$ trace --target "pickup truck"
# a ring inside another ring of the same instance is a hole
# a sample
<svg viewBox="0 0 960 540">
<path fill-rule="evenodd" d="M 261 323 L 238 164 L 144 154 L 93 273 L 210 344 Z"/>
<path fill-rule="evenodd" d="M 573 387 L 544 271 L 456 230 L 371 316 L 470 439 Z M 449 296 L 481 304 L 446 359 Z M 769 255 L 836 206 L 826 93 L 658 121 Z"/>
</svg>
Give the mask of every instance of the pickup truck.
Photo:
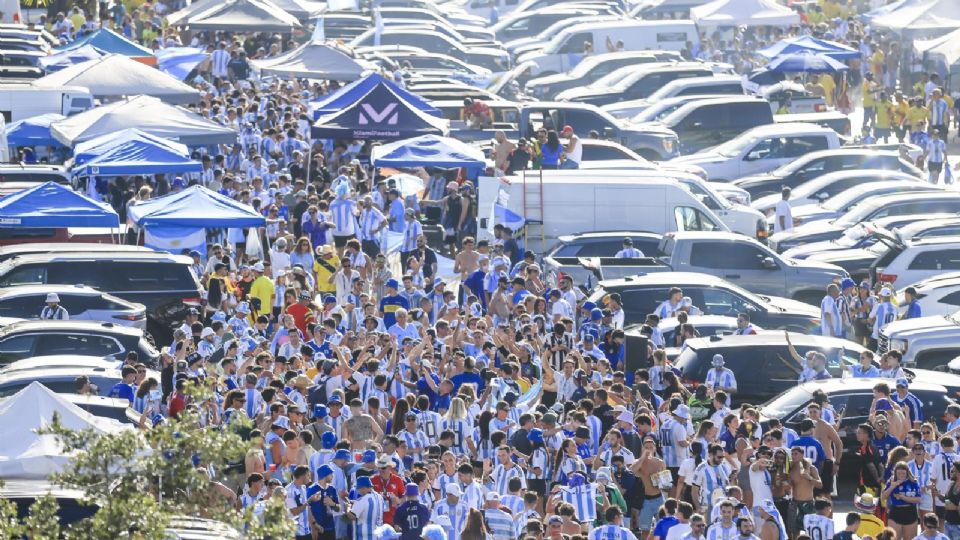
<svg viewBox="0 0 960 540">
<path fill-rule="evenodd" d="M 588 132 L 595 130 L 605 139 L 612 140 L 632 150 L 644 158 L 654 161 L 660 161 L 670 159 L 678 155 L 679 150 L 677 134 L 671 130 L 662 126 L 638 127 L 616 118 L 594 105 L 566 102 L 532 102 L 519 105 L 519 121 L 511 130 L 504 123 L 484 129 L 471 129 L 460 121 L 451 122 L 451 136 L 464 141 L 471 142 L 491 140 L 497 130 L 503 130 L 508 139 L 532 138 L 540 127 L 560 131 L 564 125 L 572 125 L 579 136 L 585 139 Z"/>
<path fill-rule="evenodd" d="M 547 277 L 560 271 L 572 274 L 575 283 L 589 289 L 600 280 L 618 279 L 629 276 L 671 271 L 709 274 L 741 286 L 751 292 L 789 298 L 818 305 L 824 296 L 826 284 L 849 276 L 843 269 L 835 265 L 813 261 L 799 261 L 785 258 L 752 238 L 729 232 L 691 232 L 666 233 L 660 245 L 660 250 L 664 255 L 659 258 L 622 259 L 606 257 L 598 258 L 548 257 L 543 260 Z"/>
</svg>

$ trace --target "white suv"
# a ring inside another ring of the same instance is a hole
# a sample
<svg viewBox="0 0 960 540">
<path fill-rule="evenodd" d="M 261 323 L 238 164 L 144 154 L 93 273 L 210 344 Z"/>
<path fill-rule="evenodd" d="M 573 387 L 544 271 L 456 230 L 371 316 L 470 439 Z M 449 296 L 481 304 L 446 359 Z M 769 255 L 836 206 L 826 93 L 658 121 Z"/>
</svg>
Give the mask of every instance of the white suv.
<svg viewBox="0 0 960 540">
<path fill-rule="evenodd" d="M 953 237 L 933 237 L 909 241 L 904 245 L 897 245 L 875 262 L 872 271 L 874 280 L 904 286 L 951 271 L 960 271 L 960 240 Z"/>
<path fill-rule="evenodd" d="M 895 321 L 881 328 L 878 351 L 882 354 L 890 350 L 900 351 L 903 356 L 903 366 L 931 369 L 946 364 L 960 354 L 960 311 L 949 315 L 931 316 Z"/>
</svg>

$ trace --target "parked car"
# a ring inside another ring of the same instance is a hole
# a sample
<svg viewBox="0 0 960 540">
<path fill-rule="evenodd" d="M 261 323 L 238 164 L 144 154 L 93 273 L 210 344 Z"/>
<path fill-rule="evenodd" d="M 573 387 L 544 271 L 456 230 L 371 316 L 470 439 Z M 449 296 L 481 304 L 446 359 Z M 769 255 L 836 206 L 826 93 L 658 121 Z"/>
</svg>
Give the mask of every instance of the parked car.
<svg viewBox="0 0 960 540">
<path fill-rule="evenodd" d="M 132 326 L 146 331 L 146 308 L 141 304 L 136 304 L 83 285 L 68 286 L 60 285 L 25 285 L 0 290 L 0 316 L 27 319 L 38 318 L 45 304 L 48 294 L 57 294 L 61 305 L 68 311 L 70 320 L 83 320 L 112 322 L 125 326 Z"/>
<path fill-rule="evenodd" d="M 665 300 L 671 287 L 679 287 L 704 314 L 732 316 L 745 312 L 750 314 L 751 320 L 762 327 L 770 329 L 787 329 L 798 332 L 806 332 L 819 326 L 819 309 L 804 303 L 784 298 L 757 295 L 718 277 L 705 274 L 684 272 L 665 272 L 600 282 L 587 299 L 598 303 L 608 294 L 615 292 L 621 294 L 625 316 L 625 325 L 639 324 Z"/>
<path fill-rule="evenodd" d="M 743 95 L 744 93 L 740 77 L 735 75 L 713 75 L 701 77 L 685 77 L 679 78 L 665 84 L 645 98 L 620 100 L 603 107 L 616 117 L 632 117 L 665 99 L 682 96 L 727 95 Z"/>
<path fill-rule="evenodd" d="M 52 370 L 41 370 L 16 372 L 5 375 L 0 375 L 0 398 L 8 397 L 18 392 L 35 381 L 40 383 L 56 393 L 71 394 L 76 393 L 75 381 L 77 377 L 86 376 L 97 389 L 98 395 L 107 396 L 114 385 L 122 380 L 120 370 L 115 367 L 103 367 L 101 368 L 76 368 Z"/>
<path fill-rule="evenodd" d="M 927 369 L 935 369 L 945 365 L 960 354 L 960 311 L 945 315 L 924 316 L 917 318 L 892 321 L 880 329 L 878 343 L 878 352 L 884 353 L 890 350 L 897 350 L 903 355 L 902 365 Z"/>
<path fill-rule="evenodd" d="M 920 307 L 923 316 L 944 316 L 953 314 L 960 310 L 960 272 L 948 272 L 908 285 L 915 288 L 918 294 L 917 302 Z M 904 292 L 906 283 L 896 293 L 896 300 L 901 312 L 905 312 L 907 304 Z"/>
<path fill-rule="evenodd" d="M 31 371 L 83 368 L 118 368 L 122 362 L 110 356 L 95 356 L 70 354 L 29 357 L 11 362 L 0 369 L 0 375 Z"/>
<path fill-rule="evenodd" d="M 918 215 L 893 216 L 859 224 L 846 230 L 841 237 L 833 240 L 809 243 L 786 250 L 782 254 L 788 258 L 805 259 L 813 254 L 850 249 L 865 249 L 878 242 L 875 233 L 892 234 L 896 228 L 898 233 L 906 238 L 918 238 L 960 234 L 960 219 L 952 214 L 924 214 Z"/>
<path fill-rule="evenodd" d="M 729 182 L 748 175 L 764 173 L 778 168 L 811 152 L 838 148 L 842 145 L 839 137 L 832 130 L 811 124 L 791 123 L 762 125 L 751 129 L 712 149 L 674 158 L 671 162 L 697 165 L 705 170 L 709 180 L 719 182 Z"/>
<path fill-rule="evenodd" d="M 713 77 L 713 71 L 705 64 L 694 62 L 682 62 L 673 64 L 653 63 L 634 71 L 612 86 L 593 88 L 571 88 L 557 95 L 557 99 L 561 101 L 571 101 L 591 104 L 601 106 L 624 101 L 647 98 L 667 84 L 678 79 Z"/>
<path fill-rule="evenodd" d="M 17 322 L 0 329 L 0 366 L 5 366 L 15 361 L 38 356 L 64 355 L 109 356 L 118 360 L 123 360 L 128 352 L 137 352 L 140 361 L 149 366 L 158 366 L 160 354 L 145 338 L 141 330 L 109 323 L 86 321 L 60 321 L 44 320 Z"/>
<path fill-rule="evenodd" d="M 944 191 L 939 189 L 934 191 L 904 192 L 901 186 L 896 193 L 888 194 L 871 197 L 854 206 L 842 216 L 832 220 L 824 220 L 803 224 L 791 230 L 773 234 L 767 242 L 770 247 L 780 252 L 805 243 L 835 239 L 843 235 L 844 231 L 860 223 L 896 215 L 913 215 L 925 213 L 960 213 L 960 193 Z M 828 205 L 841 202 L 841 196 L 837 195 Z M 902 185 L 914 188 L 914 184 L 904 183 Z"/>
<path fill-rule="evenodd" d="M 839 434 L 843 442 L 845 456 L 857 448 L 856 427 L 867 421 L 873 399 L 872 387 L 880 380 L 868 378 L 847 378 L 816 381 L 793 386 L 759 407 L 761 428 L 767 429 L 769 419 L 776 419 L 791 429 L 798 430 L 800 423 L 807 418 L 806 407 L 812 400 L 813 393 L 818 390 L 823 391 L 836 412 L 840 422 Z M 959 378 L 955 375 L 917 370 L 908 390 L 922 402 L 925 417 L 934 421 L 940 430 L 947 428 L 943 417 L 946 407 L 954 403 Z"/>
<path fill-rule="evenodd" d="M 921 182 L 921 178 L 901 172 L 884 170 L 851 170 L 825 174 L 804 183 L 791 191 L 790 198 L 790 204 L 792 208 L 808 205 L 819 205 L 829 200 L 834 196 L 852 188 L 865 184 L 871 184 L 887 181 Z M 751 203 L 752 207 L 766 214 L 771 214 L 782 197 L 779 193 L 769 195 L 755 200 Z"/>
<path fill-rule="evenodd" d="M 524 92 L 539 99 L 553 100 L 556 95 L 565 90 L 587 85 L 620 68 L 629 65 L 658 62 L 658 57 L 650 51 L 625 51 L 592 55 L 584 59 L 568 72 L 532 79 L 527 82 L 524 88 Z"/>
<path fill-rule="evenodd" d="M 943 187 L 920 181 L 913 181 L 907 176 L 869 182 L 854 186 L 840 192 L 821 203 L 812 203 L 792 206 L 792 215 L 795 221 L 803 225 L 814 225 L 818 222 L 837 219 L 874 197 L 892 194 L 905 194 L 943 191 Z M 772 231 L 774 212 L 767 212 L 767 219 Z"/>
<path fill-rule="evenodd" d="M 734 317 L 717 315 L 695 315 L 687 317 L 687 322 L 695 327 L 698 337 L 707 338 L 713 336 L 721 336 L 732 335 L 738 328 L 737 323 L 738 319 Z M 675 340 L 679 326 L 677 317 L 670 317 L 661 320 L 658 326 L 668 349 L 675 346 Z M 752 325 L 758 332 L 764 330 L 757 325 Z M 638 331 L 640 327 L 634 327 L 630 330 Z M 677 350 L 675 355 L 681 351 Z"/>
<path fill-rule="evenodd" d="M 558 237 L 557 243 L 546 253 L 545 257 L 612 257 L 623 248 L 623 241 L 626 237 L 633 241 L 633 247 L 639 250 L 647 256 L 655 257 L 660 256 L 659 247 L 662 235 L 654 233 L 631 231 L 600 231 L 574 235 L 565 235 Z"/>
<path fill-rule="evenodd" d="M 76 252 L 83 252 L 90 253 L 94 252 L 111 253 L 156 253 L 155 250 L 141 246 L 79 242 L 69 243 L 28 243 L 0 246 L 0 263 L 19 255 L 42 254 L 53 252 L 61 253 Z"/>
<path fill-rule="evenodd" d="M 773 123 L 773 118 L 766 101 L 750 96 L 731 96 L 727 97 L 699 100 L 687 103 L 666 117 L 659 123 L 676 133 L 679 139 L 679 150 L 681 155 L 690 154 L 724 143 L 755 127 Z"/>
<path fill-rule="evenodd" d="M 734 184 L 750 192 L 752 199 L 756 200 L 762 196 L 779 193 L 783 187 L 795 188 L 805 182 L 827 173 L 845 170 L 878 169 L 901 171 L 919 177 L 925 176 L 914 165 L 901 158 L 899 152 L 864 149 L 849 150 L 842 148 L 809 153 L 768 173 L 748 176 L 735 180 Z"/>
<path fill-rule="evenodd" d="M 734 335 L 692 339 L 686 340 L 684 349 L 678 356 L 674 364 L 682 372 L 681 381 L 688 386 L 703 384 L 715 354 L 722 354 L 727 367 L 737 375 L 737 391 L 732 397 L 734 403 L 760 404 L 790 388 L 796 386 L 802 367 L 791 355 L 783 332 L 764 332 L 756 335 L 744 336 Z M 799 354 L 804 355 L 809 351 L 819 351 L 827 357 L 827 369 L 834 377 L 839 377 L 844 368 L 857 363 L 860 354 L 867 349 L 860 345 L 843 339 L 791 333 L 789 339 Z"/>
<path fill-rule="evenodd" d="M 960 239 L 948 236 L 912 240 L 881 238 L 879 242 L 885 244 L 887 248 L 871 267 L 871 277 L 874 281 L 894 284 L 903 286 L 936 276 L 945 272 L 960 271 Z"/>
<path fill-rule="evenodd" d="M 18 256 L 0 263 L 0 288 L 36 284 L 83 284 L 132 302 L 140 303 L 146 306 L 148 331 L 156 340 L 164 341 L 172 337 L 172 328 L 181 326 L 188 308 L 201 306 L 203 292 L 197 278 L 190 267 L 192 260 L 188 257 L 158 253 L 112 253 L 79 252 L 35 254 Z"/>
</svg>

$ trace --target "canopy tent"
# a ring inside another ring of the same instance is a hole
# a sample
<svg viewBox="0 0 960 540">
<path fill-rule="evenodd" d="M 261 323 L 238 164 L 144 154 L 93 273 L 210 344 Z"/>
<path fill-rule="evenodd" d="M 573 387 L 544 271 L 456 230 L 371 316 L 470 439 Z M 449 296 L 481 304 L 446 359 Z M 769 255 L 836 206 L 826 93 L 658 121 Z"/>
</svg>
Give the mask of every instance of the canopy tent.
<svg viewBox="0 0 960 540">
<path fill-rule="evenodd" d="M 224 228 L 258 227 L 265 225 L 265 218 L 250 206 L 221 195 L 202 186 L 195 185 L 178 192 L 130 206 L 127 213 L 129 220 L 142 227 L 163 226 L 207 228 L 211 227 Z"/>
<path fill-rule="evenodd" d="M 186 19 L 185 23 L 193 30 L 213 30 L 237 32 L 291 32 L 296 28 L 300 28 L 301 24 L 294 16 L 286 12 L 270 0 L 225 0 L 211 5 L 208 9 L 196 13 Z"/>
<path fill-rule="evenodd" d="M 53 138 L 50 132 L 50 124 L 65 119 L 63 115 L 56 113 L 49 113 L 28 118 L 5 125 L 4 129 L 9 146 L 58 146 L 61 144 Z"/>
<path fill-rule="evenodd" d="M 886 15 L 894 11 L 910 6 L 921 5 L 929 0 L 896 0 L 892 2 L 881 6 L 859 15 L 859 18 L 866 23 L 871 24 L 872 20 Z"/>
<path fill-rule="evenodd" d="M 50 427 L 55 414 L 62 426 L 76 431 L 90 429 L 103 433 L 115 433 L 131 428 L 115 420 L 95 416 L 63 398 L 38 382 L 34 382 L 0 403 L 0 415 L 5 419 L 0 425 L 0 477 L 7 479 L 46 479 L 50 474 L 64 470 L 71 458 L 63 450 L 55 435 L 37 433 L 38 429 Z"/>
<path fill-rule="evenodd" d="M 0 228 L 56 228 L 79 227 L 102 227 L 111 228 L 120 226 L 118 214 L 109 205 L 99 203 L 79 193 L 75 192 L 69 187 L 53 182 L 47 182 L 0 199 Z"/>
<path fill-rule="evenodd" d="M 264 75 L 272 75 L 284 77 L 296 77 L 343 81 L 353 81 L 359 79 L 364 71 L 371 70 L 375 67 L 365 61 L 356 59 L 340 48 L 320 41 L 310 41 L 280 56 L 253 62 L 254 66 Z"/>
<path fill-rule="evenodd" d="M 168 47 L 157 52 L 158 67 L 161 71 L 181 81 L 185 80 L 191 71 L 200 63 L 207 59 L 209 56 L 203 49 L 190 47 Z"/>
<path fill-rule="evenodd" d="M 777 3 L 773 0 L 716 0 L 707 4 L 690 9 L 692 20 L 700 27 L 767 26 L 788 26 L 800 23 L 800 16 L 792 10 Z"/>
<path fill-rule="evenodd" d="M 871 26 L 888 29 L 898 33 L 916 35 L 921 34 L 936 35 L 951 31 L 960 27 L 960 3 L 956 0 L 929 0 L 921 3 L 911 2 L 905 3 L 901 6 L 871 20 Z"/>
<path fill-rule="evenodd" d="M 405 100 L 386 85 L 378 84 L 358 100 L 340 111 L 323 116 L 312 126 L 312 135 L 316 138 L 371 139 L 387 140 L 404 139 L 426 134 L 446 134 L 448 127 L 446 120 L 428 115 Z"/>
<path fill-rule="evenodd" d="M 91 45 L 85 45 L 78 48 L 64 51 L 45 57 L 39 59 L 38 63 L 39 67 L 47 73 L 51 73 L 79 63 L 100 58 L 105 54 Z"/>
<path fill-rule="evenodd" d="M 377 73 L 374 73 L 345 86 L 333 94 L 316 102 L 311 103 L 310 107 L 314 114 L 314 120 L 322 116 L 339 111 L 355 103 L 379 84 L 385 86 L 410 105 L 427 114 L 441 118 L 443 113 L 425 100 L 387 80 Z"/>
<path fill-rule="evenodd" d="M 74 176 L 120 176 L 136 174 L 161 174 L 202 172 L 202 163 L 191 160 L 187 147 L 181 144 L 179 150 L 170 146 L 143 139 L 124 140 L 107 149 L 100 155 L 73 169 Z"/>
<path fill-rule="evenodd" d="M 112 99 L 133 95 L 145 95 L 157 97 L 169 103 L 188 103 L 200 101 L 200 92 L 167 74 L 122 55 L 112 54 L 71 66 L 33 81 L 33 85 L 46 88 L 58 88 L 68 86 L 76 86 L 88 88 L 95 97 Z"/>
<path fill-rule="evenodd" d="M 819 53 L 803 52 L 784 54 L 775 58 L 765 66 L 767 70 L 791 73 L 831 73 L 848 70 L 848 66 L 828 56 Z"/>
<path fill-rule="evenodd" d="M 197 14 L 205 11 L 215 6 L 220 4 L 220 0 L 198 0 L 191 3 L 185 7 L 166 16 L 166 20 L 169 26 L 176 26 L 187 25 L 186 21 L 191 17 Z"/>
<path fill-rule="evenodd" d="M 923 55 L 925 60 L 929 62 L 937 62 L 941 63 L 943 68 L 949 68 L 960 61 L 960 29 L 940 37 L 929 40 L 914 40 L 914 48 L 919 54 Z"/>
<path fill-rule="evenodd" d="M 320 2 L 309 0 L 272 0 L 276 5 L 300 21 L 306 21 L 317 16 L 327 8 L 326 2 Z"/>
<path fill-rule="evenodd" d="M 115 147 L 130 141 L 138 141 L 157 146 L 164 147 L 171 152 L 185 154 L 188 150 L 186 145 L 147 133 L 138 129 L 132 128 L 109 133 L 80 143 L 75 146 L 73 153 L 73 166 L 82 165 L 106 153 Z"/>
<path fill-rule="evenodd" d="M 148 65 L 156 65 L 156 58 L 151 50 L 131 41 L 109 29 L 102 28 L 57 49 L 63 51 L 74 50 L 89 44 L 103 53 L 119 54 L 130 57 Z"/>
<path fill-rule="evenodd" d="M 805 36 L 786 38 L 761 50 L 755 51 L 760 55 L 769 58 L 773 58 L 782 54 L 796 53 L 805 51 L 823 54 L 837 60 L 843 60 L 861 57 L 860 51 L 839 43 L 820 39 L 807 35 Z"/>
<path fill-rule="evenodd" d="M 175 140 L 188 145 L 230 144 L 236 142 L 237 134 L 233 129 L 211 121 L 184 108 L 164 103 L 158 98 L 147 96 L 138 96 L 95 108 L 75 115 L 51 125 L 51 133 L 59 142 L 72 147 L 78 143 L 106 134 L 129 128 L 135 128 L 159 137 Z"/>
<path fill-rule="evenodd" d="M 371 153 L 371 161 L 374 166 L 399 168 L 408 167 L 421 167 L 460 168 L 476 169 L 485 167 L 486 162 L 483 150 L 453 138 L 443 137 L 428 134 L 410 139 L 398 141 L 380 146 L 374 147 Z"/>
</svg>

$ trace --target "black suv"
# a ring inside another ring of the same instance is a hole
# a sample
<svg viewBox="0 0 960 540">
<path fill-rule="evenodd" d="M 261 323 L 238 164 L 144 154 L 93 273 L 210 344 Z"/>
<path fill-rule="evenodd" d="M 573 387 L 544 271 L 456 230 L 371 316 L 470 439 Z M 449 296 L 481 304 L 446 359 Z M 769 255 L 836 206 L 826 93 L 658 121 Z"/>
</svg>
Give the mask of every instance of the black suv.
<svg viewBox="0 0 960 540">
<path fill-rule="evenodd" d="M 783 332 L 762 332 L 756 335 L 744 336 L 715 336 L 686 340 L 685 346 L 673 363 L 681 370 L 683 383 L 692 387 L 704 382 L 715 354 L 723 355 L 727 368 L 737 374 L 737 391 L 733 397 L 735 403 L 759 404 L 796 385 L 802 368 L 791 356 Z M 867 349 L 857 344 L 842 339 L 791 333 L 790 339 L 799 354 L 803 355 L 812 350 L 822 352 L 827 357 L 827 368 L 835 378 L 841 375 L 842 367 L 857 363 L 860 354 Z"/>
<path fill-rule="evenodd" d="M 172 329 L 182 324 L 188 307 L 199 307 L 202 302 L 202 289 L 190 266 L 191 258 L 163 253 L 91 253 L 54 253 L 17 256 L 0 264 L 0 287 L 10 287 L 29 284 L 83 284 L 131 301 L 143 304 L 147 308 L 148 331 L 156 340 L 164 341 L 172 337 Z"/>
<path fill-rule="evenodd" d="M 868 169 L 896 170 L 922 178 L 922 172 L 909 162 L 900 157 L 897 151 L 883 151 L 860 148 L 858 149 L 839 149 L 811 152 L 769 173 L 749 176 L 736 180 L 733 184 L 749 192 L 752 200 L 768 195 L 780 193 L 783 187 L 795 188 L 804 183 L 827 173 L 851 170 Z"/>
<path fill-rule="evenodd" d="M 544 257 L 612 257 L 623 248 L 623 240 L 629 237 L 633 242 L 633 247 L 641 251 L 645 256 L 654 257 L 662 255 L 659 248 L 662 235 L 648 232 L 626 231 L 605 231 L 601 232 L 593 232 L 576 235 L 565 235 L 558 237 L 558 241 Z"/>
<path fill-rule="evenodd" d="M 159 352 L 146 340 L 142 331 L 138 329 L 108 323 L 89 321 L 64 321 L 38 320 L 18 322 L 0 329 L 0 366 L 5 366 L 15 361 L 38 356 L 61 355 L 78 355 L 102 357 L 112 357 L 122 361 L 128 351 L 137 351 L 139 360 L 149 366 L 156 367 L 159 363 Z"/>
<path fill-rule="evenodd" d="M 663 272 L 600 282 L 588 299 L 598 304 L 609 293 L 620 293 L 626 325 L 643 323 L 647 315 L 654 312 L 661 303 L 667 299 L 670 287 L 680 287 L 684 295 L 690 297 L 694 305 L 708 315 L 720 315 L 735 316 L 743 311 L 749 313 L 753 322 L 766 329 L 784 329 L 802 333 L 806 333 L 819 326 L 819 308 L 795 300 L 754 294 L 722 279 L 706 274 L 686 272 Z"/>
</svg>

